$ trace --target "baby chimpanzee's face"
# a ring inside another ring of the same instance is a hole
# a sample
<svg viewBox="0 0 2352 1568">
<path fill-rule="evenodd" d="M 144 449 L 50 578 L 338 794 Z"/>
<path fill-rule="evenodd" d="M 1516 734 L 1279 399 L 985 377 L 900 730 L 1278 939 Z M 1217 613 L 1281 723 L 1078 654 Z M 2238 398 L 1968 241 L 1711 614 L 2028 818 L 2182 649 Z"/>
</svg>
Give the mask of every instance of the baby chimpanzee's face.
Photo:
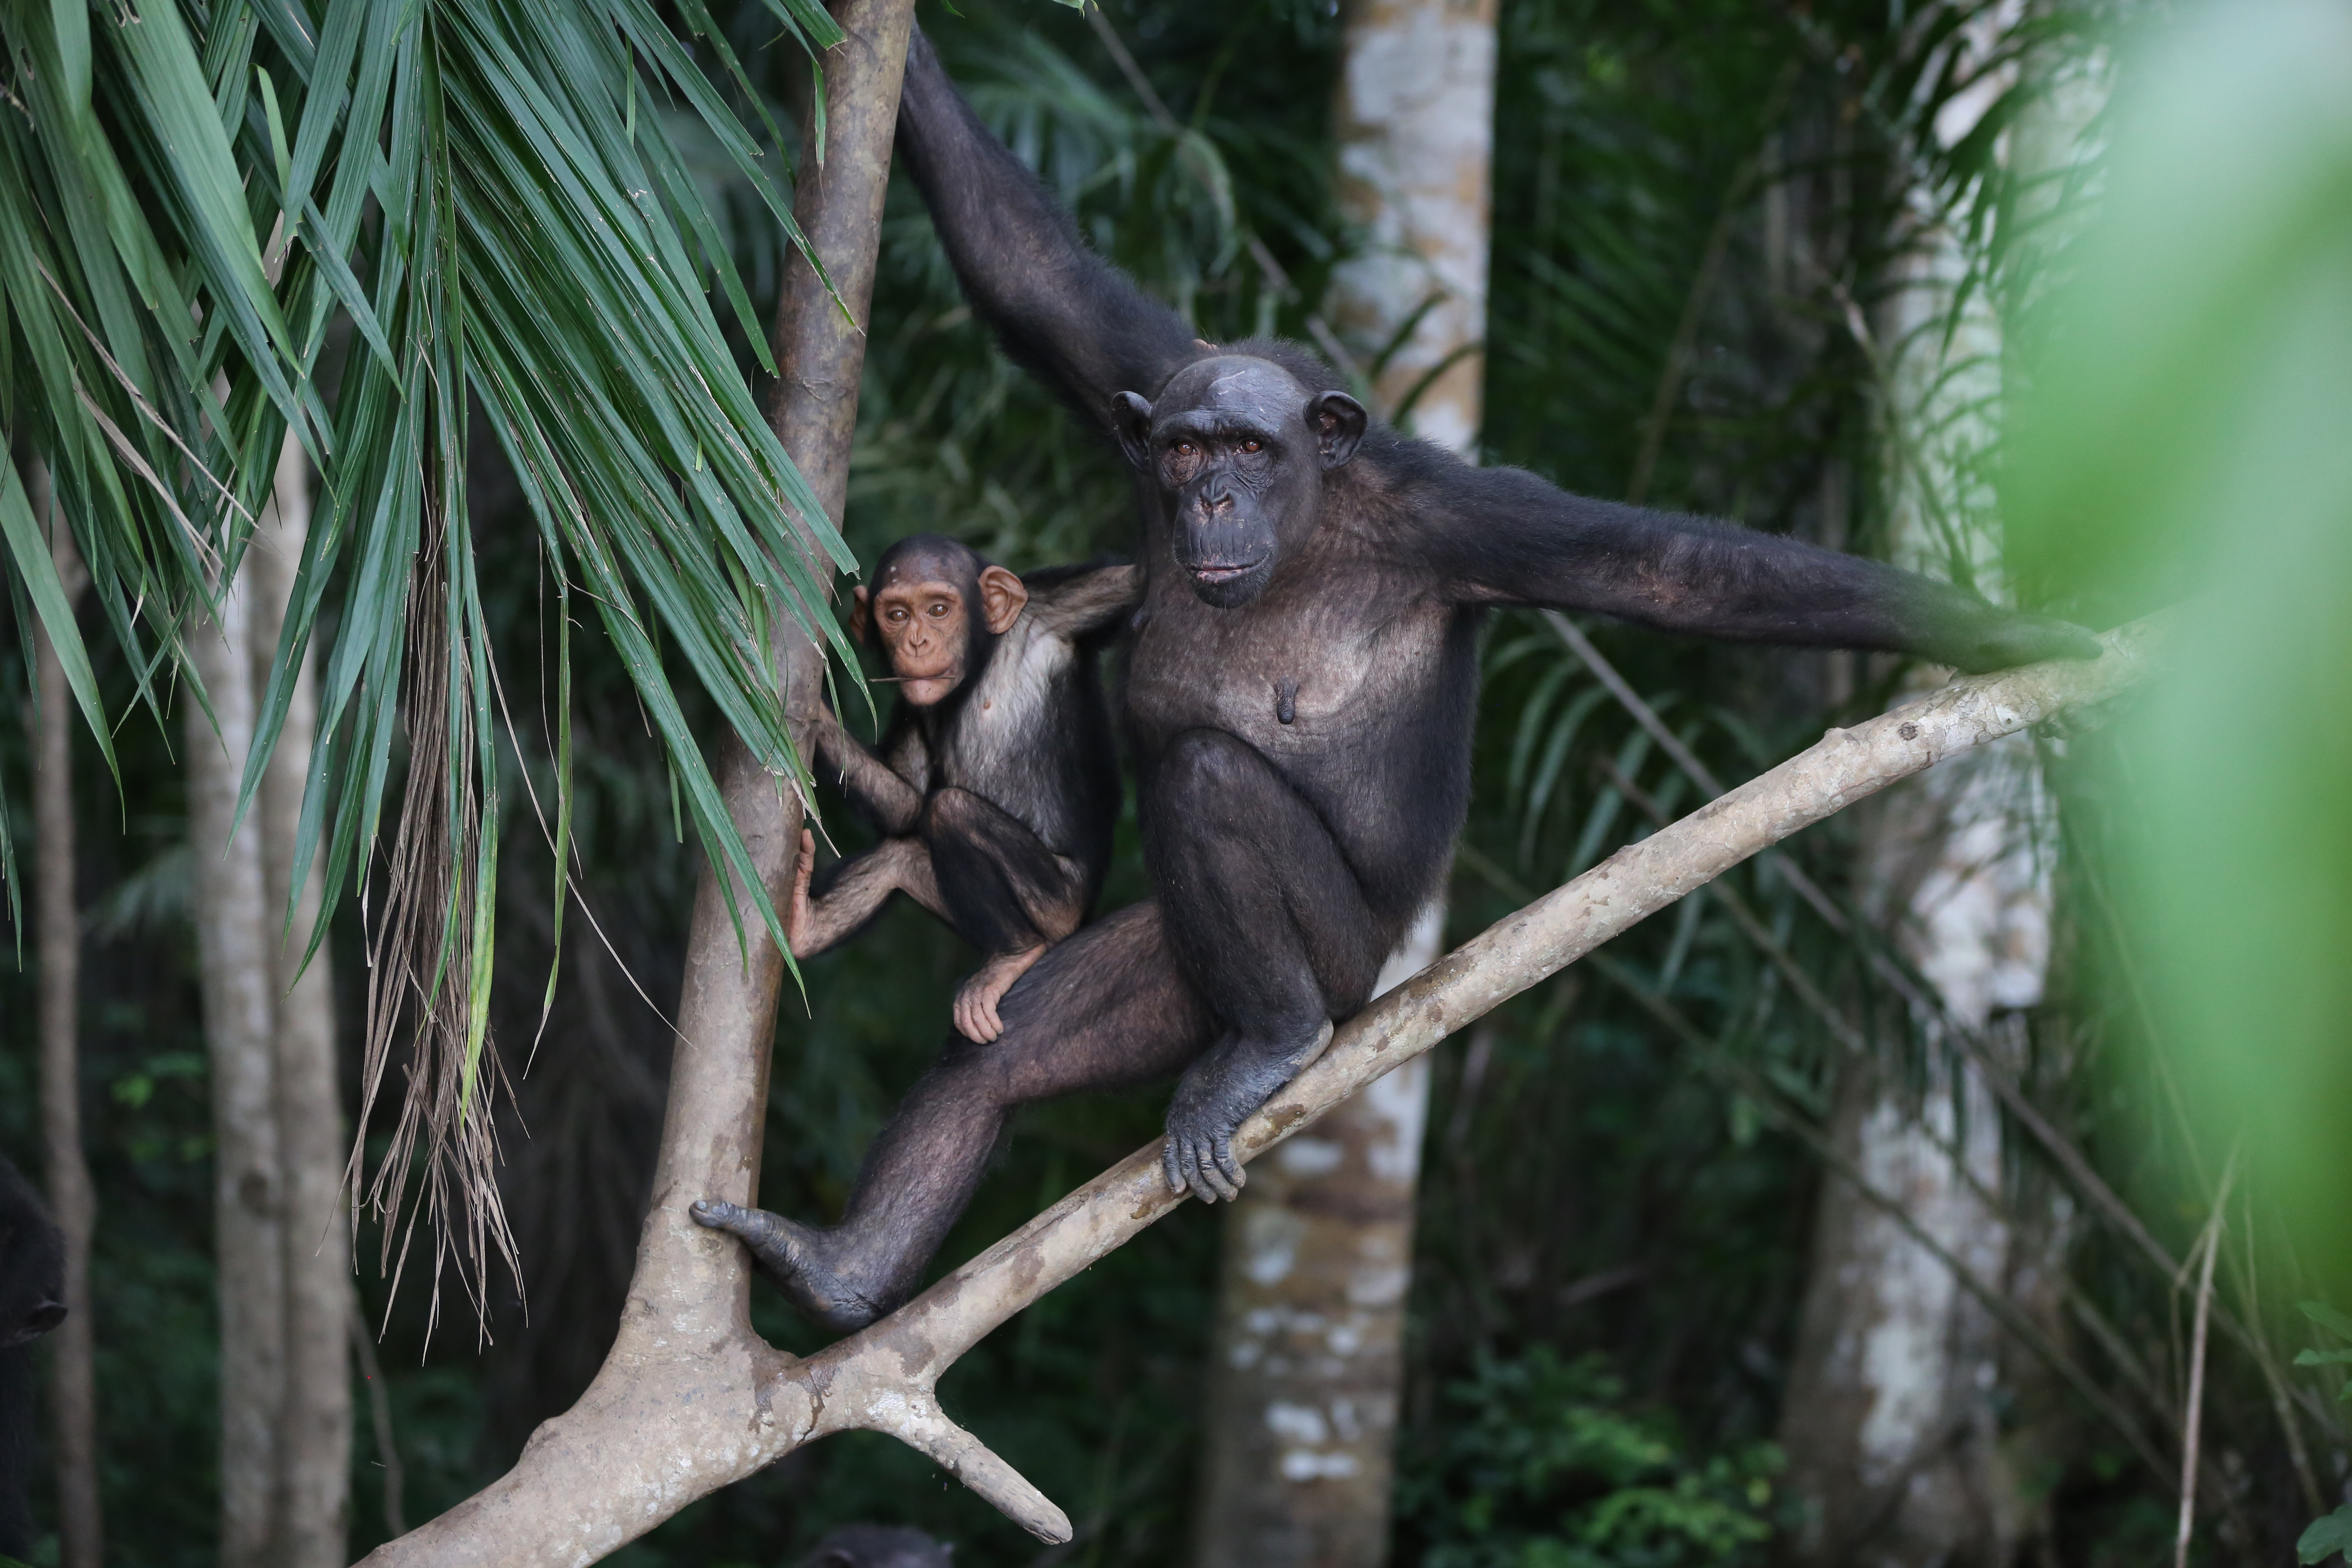
<svg viewBox="0 0 2352 1568">
<path fill-rule="evenodd" d="M 966 679 L 971 618 L 963 590 L 951 582 L 930 580 L 901 581 L 887 583 L 872 596 L 871 622 L 899 682 L 902 700 L 927 707 L 944 699 Z"/>
<path fill-rule="evenodd" d="M 984 663 L 989 641 L 1012 627 L 1027 601 L 1027 591 L 1014 574 L 996 564 L 959 574 L 949 563 L 911 560 L 894 563 L 870 595 L 864 586 L 856 590 L 856 624 L 862 635 L 868 626 L 889 661 L 904 701 L 928 708 L 949 697 Z"/>
</svg>

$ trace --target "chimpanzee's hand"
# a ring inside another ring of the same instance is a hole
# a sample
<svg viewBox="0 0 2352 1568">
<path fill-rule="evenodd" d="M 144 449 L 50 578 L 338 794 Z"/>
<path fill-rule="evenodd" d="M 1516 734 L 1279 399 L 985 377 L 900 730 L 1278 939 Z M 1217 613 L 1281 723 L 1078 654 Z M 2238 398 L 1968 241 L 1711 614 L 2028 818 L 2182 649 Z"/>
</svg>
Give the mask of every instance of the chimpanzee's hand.
<svg viewBox="0 0 2352 1568">
<path fill-rule="evenodd" d="M 1994 671 L 2053 658 L 2096 659 L 2105 652 L 2096 637 L 2084 628 L 2057 617 L 2024 612 L 2003 612 L 1980 626 L 1950 658 L 1958 668 L 1969 672 Z"/>
<path fill-rule="evenodd" d="M 795 958 L 806 957 L 812 942 L 812 912 L 810 907 L 810 891 L 814 868 L 815 847 L 813 831 L 803 827 L 801 833 L 793 890 L 784 919 L 787 945 Z"/>
<path fill-rule="evenodd" d="M 1276 1094 L 1328 1045 L 1333 1026 L 1326 1020 L 1318 1035 L 1304 1047 L 1286 1049 L 1229 1036 L 1192 1066 L 1181 1081 L 1168 1113 L 1162 1170 L 1172 1192 L 1189 1191 L 1203 1203 L 1235 1199 L 1246 1180 L 1231 1142 L 1241 1123 Z"/>
</svg>

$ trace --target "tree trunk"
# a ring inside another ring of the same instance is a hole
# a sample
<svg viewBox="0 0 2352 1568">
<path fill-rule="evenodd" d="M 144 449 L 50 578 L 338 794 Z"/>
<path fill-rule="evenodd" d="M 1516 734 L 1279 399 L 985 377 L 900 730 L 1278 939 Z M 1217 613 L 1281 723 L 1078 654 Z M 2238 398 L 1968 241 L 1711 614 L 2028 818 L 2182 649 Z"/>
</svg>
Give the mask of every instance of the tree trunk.
<svg viewBox="0 0 2352 1568">
<path fill-rule="evenodd" d="M 296 972 L 320 910 L 323 875 L 314 860 L 288 925 L 289 884 L 317 711 L 313 660 L 307 651 L 246 832 L 257 833 L 265 879 L 264 941 L 271 959 L 272 1034 L 283 1221 L 285 1302 L 284 1400 L 279 1424 L 279 1568 L 341 1568 L 347 1558 L 352 1405 L 349 1322 L 356 1307 L 348 1231 L 339 1202 L 346 1142 L 337 1069 L 330 951 L 323 947 L 299 977 Z M 243 567 L 250 605 L 248 648 L 253 691 L 264 690 L 310 523 L 309 464 L 290 433 L 282 447 L 274 490 Z"/>
<path fill-rule="evenodd" d="M 35 792 L 41 1058 L 40 1079 L 48 1203 L 65 1240 L 64 1292 L 68 1316 L 54 1334 L 52 1361 L 62 1568 L 96 1568 L 103 1558 L 102 1520 L 98 1491 L 92 1318 L 89 1277 L 96 1199 L 80 1131 L 78 1048 L 80 921 L 76 889 L 77 856 L 72 790 L 71 736 L 75 710 L 61 665 L 47 635 L 36 626 L 37 727 L 35 742 Z M 37 517 L 52 529 L 51 552 L 69 605 L 78 602 L 89 578 L 63 519 L 52 518 L 47 468 L 33 465 L 31 500 Z"/>
<path fill-rule="evenodd" d="M 1429 1074 L 1419 1059 L 1334 1110 L 1316 1136 L 1295 1140 L 1258 1171 L 1228 1215 L 1204 1437 L 1206 1449 L 1195 1560 L 1204 1568 L 1244 1563 L 1284 1568 L 1376 1568 L 1387 1560 L 1395 1426 L 1403 1372 L 1403 1331 Z M 1331 304 L 1339 331 L 1376 358 L 1425 302 L 1433 301 L 1380 370 L 1374 400 L 1425 437 L 1473 458 L 1481 415 L 1496 0 L 1356 0 L 1348 16 L 1337 117 L 1342 203 L 1370 234 L 1369 250 L 1338 270 Z M 1429 908 L 1382 973 L 1375 991 L 1383 993 L 1426 966 L 1442 952 L 1444 905 Z"/>
<path fill-rule="evenodd" d="M 224 1568 L 273 1568 L 279 1545 L 280 1429 L 286 1387 L 286 1198 L 278 1118 L 273 948 L 260 835 L 250 826 L 231 837 L 241 772 L 253 738 L 255 698 L 251 671 L 252 584 L 240 580 L 225 598 L 217 616 L 196 622 L 187 638 L 188 656 L 213 707 L 209 719 L 192 691 L 184 691 L 188 777 L 188 822 L 195 865 L 193 909 L 197 928 L 205 1025 L 210 1053 L 215 1142 L 215 1257 L 220 1321 L 222 1562 Z"/>
<path fill-rule="evenodd" d="M 2022 1531 L 2021 1491 L 2004 1458 L 2000 1406 L 2009 1400 L 2001 1328 L 1942 1261 L 1843 1181 L 1824 1184 L 1781 1432 L 1791 1485 L 1807 1504 L 1799 1562 L 1888 1565 L 2006 1564 Z M 1882 799 L 1865 830 L 1864 902 L 1929 985 L 1948 1021 L 2022 1067 L 2023 1010 L 2041 1002 L 2051 940 L 2050 816 L 2032 742 L 2021 734 L 1989 746 Z M 1987 474 L 2001 376 L 2002 327 L 1985 292 L 1961 293 L 1967 256 L 1923 197 L 1911 214 L 1919 237 L 1896 266 L 1890 300 L 1874 324 L 1886 376 L 1885 435 L 1895 558 L 1929 572 L 1967 565 L 1983 592 L 2000 594 L 2000 553 Z M 1850 1059 L 1841 1076 L 1831 1125 L 1835 1149 L 1881 1191 L 1900 1195 L 1911 1218 L 1980 1279 L 2002 1282 L 2016 1263 L 1999 1109 L 1980 1070 L 1949 1047 L 1942 1019 L 1914 1019 L 1930 1058 L 1926 1089 L 1908 1093 L 1885 1060 Z M 2036 1265 L 2062 1262 L 2065 1226 L 2029 1225 Z"/>
</svg>

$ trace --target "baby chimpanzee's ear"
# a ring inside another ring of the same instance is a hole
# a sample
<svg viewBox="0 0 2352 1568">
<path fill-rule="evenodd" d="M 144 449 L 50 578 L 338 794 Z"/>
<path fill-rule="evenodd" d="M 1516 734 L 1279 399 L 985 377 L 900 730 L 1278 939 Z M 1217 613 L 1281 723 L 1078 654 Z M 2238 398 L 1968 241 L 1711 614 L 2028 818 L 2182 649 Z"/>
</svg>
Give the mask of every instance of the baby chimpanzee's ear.
<svg viewBox="0 0 2352 1568">
<path fill-rule="evenodd" d="M 1344 465 L 1351 458 L 1368 426 L 1369 415 L 1359 402 L 1342 392 L 1328 391 L 1309 399 L 1304 414 L 1317 439 L 1321 466 L 1329 470 Z"/>
<path fill-rule="evenodd" d="M 861 584 L 854 588 L 849 628 L 853 637 L 861 647 L 871 647 L 871 605 L 868 589 Z"/>
<path fill-rule="evenodd" d="M 1111 414 L 1115 429 L 1127 458 L 1137 468 L 1149 469 L 1150 463 L 1149 437 L 1153 406 L 1138 394 L 1129 391 L 1117 394 L 1112 400 Z"/>
<path fill-rule="evenodd" d="M 992 564 L 982 569 L 978 579 L 983 617 L 991 634 L 1001 635 L 1012 628 L 1029 599 L 1029 592 L 1017 575 L 1003 566 Z"/>
</svg>

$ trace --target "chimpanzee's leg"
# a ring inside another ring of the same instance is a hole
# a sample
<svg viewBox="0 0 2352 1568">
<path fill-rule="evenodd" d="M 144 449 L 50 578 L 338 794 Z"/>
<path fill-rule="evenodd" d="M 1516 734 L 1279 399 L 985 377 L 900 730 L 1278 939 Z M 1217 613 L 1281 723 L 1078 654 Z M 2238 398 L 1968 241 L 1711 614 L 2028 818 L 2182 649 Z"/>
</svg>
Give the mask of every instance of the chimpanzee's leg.
<svg viewBox="0 0 2352 1568">
<path fill-rule="evenodd" d="M 726 1203 L 700 1202 L 692 1210 L 698 1222 L 739 1235 L 795 1304 L 827 1326 L 847 1332 L 874 1320 L 911 1296 L 928 1261 L 968 1202 L 1012 1108 L 1076 1091 L 1132 1085 L 1171 1075 L 1199 1055 L 1215 1026 L 1178 973 L 1162 936 L 1160 910 L 1149 901 L 1118 911 L 1053 947 L 1001 1004 L 1007 1032 L 992 1046 L 955 1039 L 907 1098 L 869 1153 L 841 1226 L 829 1230 Z"/>
<path fill-rule="evenodd" d="M 1166 1170 L 1171 1186 L 1189 1186 L 1203 1201 L 1234 1197 L 1244 1177 L 1229 1142 L 1233 1132 L 1324 1047 L 1332 1022 L 1360 1009 L 1400 930 L 1375 913 L 1319 814 L 1256 750 L 1222 731 L 1197 730 L 1177 736 L 1146 781 L 1145 847 L 1180 968 L 1224 1027 L 1225 1037 L 1185 1074 L 1170 1110 Z"/>
<path fill-rule="evenodd" d="M 978 795 L 952 786 L 936 791 L 927 799 L 918 826 L 950 923 L 987 955 L 985 964 L 960 989 L 954 1011 L 956 1027 L 967 1039 L 992 1042 L 1003 1033 L 999 1001 L 1052 942 L 1065 938 L 1081 924 L 1093 894 L 1085 866 L 1052 851 L 1023 823 Z"/>
</svg>

